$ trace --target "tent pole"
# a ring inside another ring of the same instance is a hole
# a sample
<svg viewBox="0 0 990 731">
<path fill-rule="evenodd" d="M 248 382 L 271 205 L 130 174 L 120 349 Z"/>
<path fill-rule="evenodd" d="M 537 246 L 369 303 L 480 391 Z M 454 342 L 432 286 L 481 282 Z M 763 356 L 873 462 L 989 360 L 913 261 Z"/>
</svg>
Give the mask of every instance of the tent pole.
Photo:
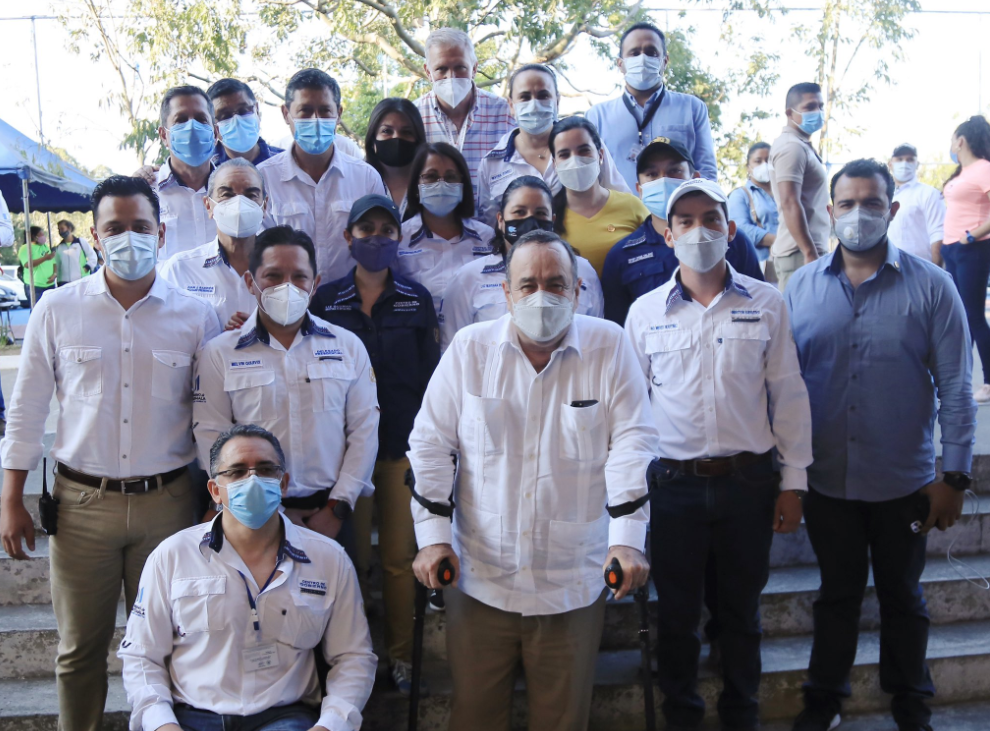
<svg viewBox="0 0 990 731">
<path fill-rule="evenodd" d="M 25 238 L 25 244 L 29 253 L 27 258 L 29 275 L 30 291 L 30 305 L 32 312 L 36 302 L 36 297 L 34 281 L 34 274 L 32 244 L 30 236 L 30 219 L 29 182 L 27 177 L 22 179 L 22 189 L 24 216 Z"/>
</svg>

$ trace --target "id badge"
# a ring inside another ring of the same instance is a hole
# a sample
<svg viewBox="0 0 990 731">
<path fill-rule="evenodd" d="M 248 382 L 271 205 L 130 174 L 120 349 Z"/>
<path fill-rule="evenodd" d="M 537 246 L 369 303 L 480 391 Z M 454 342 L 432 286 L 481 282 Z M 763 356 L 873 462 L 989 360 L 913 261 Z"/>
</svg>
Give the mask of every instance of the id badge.
<svg viewBox="0 0 990 731">
<path fill-rule="evenodd" d="M 633 145 L 630 151 L 628 158 L 631 161 L 635 162 L 644 148 L 642 144 L 637 143 Z"/>
<path fill-rule="evenodd" d="M 275 668 L 279 667 L 279 661 L 276 644 L 272 643 L 263 645 L 246 648 L 243 653 L 244 672 L 254 672 L 265 669 Z"/>
</svg>

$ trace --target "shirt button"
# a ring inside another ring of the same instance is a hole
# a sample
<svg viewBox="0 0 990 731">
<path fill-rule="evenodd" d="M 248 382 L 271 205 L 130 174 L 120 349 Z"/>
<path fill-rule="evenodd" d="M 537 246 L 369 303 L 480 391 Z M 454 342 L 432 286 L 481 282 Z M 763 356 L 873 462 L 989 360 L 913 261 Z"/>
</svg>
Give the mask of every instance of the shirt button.
<svg viewBox="0 0 990 731">
<path fill-rule="evenodd" d="M 607 227 L 607 231 L 609 232 L 613 232 L 615 231 L 615 227 L 613 224 L 609 224 Z"/>
<path fill-rule="evenodd" d="M 129 384 L 127 383 L 125 383 L 123 384 L 125 388 L 129 387 Z"/>
<path fill-rule="evenodd" d="M 124 352 L 130 352 L 130 348 L 128 347 L 127 346 L 124 350 Z"/>
<path fill-rule="evenodd" d="M 850 443 L 851 442 L 855 442 L 856 440 L 857 439 L 853 436 L 849 438 Z"/>
<path fill-rule="evenodd" d="M 861 313 L 855 313 L 854 316 L 855 318 L 859 318 L 861 315 Z"/>
<path fill-rule="evenodd" d="M 123 418 L 123 423 L 125 424 L 129 423 L 129 420 L 125 418 L 124 420 Z"/>
<path fill-rule="evenodd" d="M 82 362 L 82 359 L 81 358 L 77 358 L 77 362 L 80 363 Z"/>
<path fill-rule="evenodd" d="M 129 315 L 125 314 L 125 319 L 129 319 Z"/>
<path fill-rule="evenodd" d="M 851 345 L 852 349 L 856 349 L 858 348 L 858 344 L 856 343 L 854 343 Z"/>
<path fill-rule="evenodd" d="M 855 380 L 857 379 L 857 375 L 856 374 L 852 374 L 851 376 L 851 380 Z"/>
<path fill-rule="evenodd" d="M 531 492 L 527 492 L 525 495 L 526 500 L 527 499 L 529 499 L 532 497 L 532 493 Z"/>
<path fill-rule="evenodd" d="M 121 458 L 126 459 L 127 457 L 127 455 L 125 454 L 121 456 L 123 457 Z"/>
<path fill-rule="evenodd" d="M 850 405 L 849 408 L 850 411 L 855 411 L 856 408 L 855 405 Z"/>
<path fill-rule="evenodd" d="M 711 348 L 711 344 L 710 343 L 706 343 L 706 348 Z"/>
</svg>

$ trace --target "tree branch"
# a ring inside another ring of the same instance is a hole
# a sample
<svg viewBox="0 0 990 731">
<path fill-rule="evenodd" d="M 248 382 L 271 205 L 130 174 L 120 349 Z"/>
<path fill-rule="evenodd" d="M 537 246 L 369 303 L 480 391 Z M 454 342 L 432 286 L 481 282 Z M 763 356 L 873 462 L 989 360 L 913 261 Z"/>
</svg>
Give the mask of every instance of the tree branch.
<svg viewBox="0 0 990 731">
<path fill-rule="evenodd" d="M 508 35 L 506 31 L 499 30 L 487 34 L 478 40 L 473 42 L 476 47 L 481 45 L 487 41 L 499 36 L 503 36 Z"/>
<path fill-rule="evenodd" d="M 416 54 L 425 58 L 426 52 L 424 46 L 411 35 L 399 17 L 395 8 L 391 5 L 373 0 L 355 0 L 358 2 L 380 13 L 388 18 L 392 27 L 401 40 Z"/>
</svg>

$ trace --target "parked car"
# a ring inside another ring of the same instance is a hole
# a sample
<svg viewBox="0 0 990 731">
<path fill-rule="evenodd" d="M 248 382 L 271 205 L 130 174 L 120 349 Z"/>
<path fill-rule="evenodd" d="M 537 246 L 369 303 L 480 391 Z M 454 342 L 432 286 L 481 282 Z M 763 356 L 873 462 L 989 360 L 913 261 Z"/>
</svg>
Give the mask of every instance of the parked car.
<svg viewBox="0 0 990 731">
<path fill-rule="evenodd" d="M 29 307 L 29 295 L 26 291 L 25 284 L 17 278 L 16 273 L 17 268 L 14 264 L 4 267 L 0 267 L 0 286 L 4 287 L 12 291 L 16 295 L 21 307 Z"/>
</svg>

